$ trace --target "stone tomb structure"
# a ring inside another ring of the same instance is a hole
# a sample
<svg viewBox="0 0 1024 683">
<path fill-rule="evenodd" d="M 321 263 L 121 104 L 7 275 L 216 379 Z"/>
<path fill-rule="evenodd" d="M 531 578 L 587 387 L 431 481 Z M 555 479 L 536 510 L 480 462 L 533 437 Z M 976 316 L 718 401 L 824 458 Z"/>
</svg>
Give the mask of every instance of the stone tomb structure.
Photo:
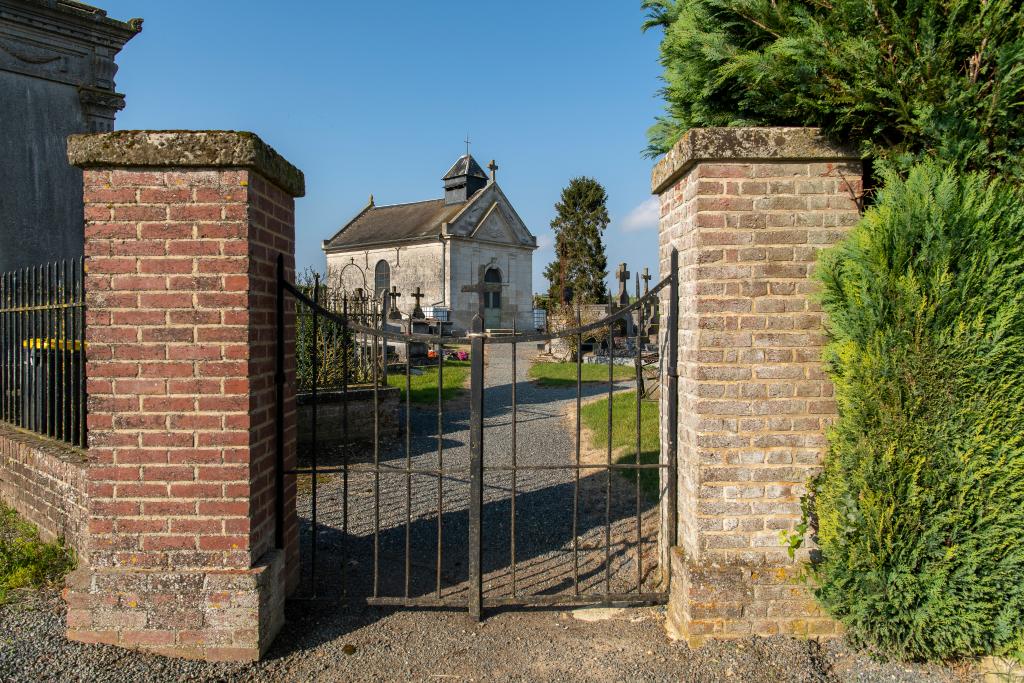
<svg viewBox="0 0 1024 683">
<path fill-rule="evenodd" d="M 82 172 L 68 163 L 65 153 L 66 138 L 69 134 L 113 130 L 115 114 L 125 106 L 124 96 L 115 90 L 116 56 L 126 42 L 140 32 L 143 20 L 118 21 L 107 17 L 105 11 L 78 2 L 34 0 L 0 0 L 0 189 L 0 272 L 82 255 Z"/>
<path fill-rule="evenodd" d="M 418 305 L 427 311 L 448 310 L 453 332 L 465 332 L 477 310 L 476 294 L 462 292 L 464 286 L 477 283 L 482 270 L 488 281 L 502 284 L 501 291 L 488 295 L 485 313 L 486 329 L 509 329 L 515 324 L 518 329 L 532 329 L 532 258 L 537 242 L 496 181 L 496 166 L 492 160 L 490 177 L 469 154 L 460 157 L 443 177 L 444 196 L 438 199 L 383 206 L 375 205 L 372 195 L 366 206 L 323 245 L 330 279 L 350 293 L 360 288 L 384 300 L 390 310 L 392 301 L 384 295 L 394 289 L 397 308 L 406 319 Z M 411 295 L 419 289 L 423 296 L 418 301 Z"/>
</svg>

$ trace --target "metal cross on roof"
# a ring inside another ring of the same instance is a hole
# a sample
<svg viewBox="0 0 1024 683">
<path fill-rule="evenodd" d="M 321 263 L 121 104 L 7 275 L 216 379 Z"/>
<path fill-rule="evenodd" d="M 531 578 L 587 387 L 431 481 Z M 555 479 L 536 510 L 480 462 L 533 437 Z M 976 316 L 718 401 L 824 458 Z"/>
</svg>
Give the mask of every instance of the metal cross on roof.
<svg viewBox="0 0 1024 683">
<path fill-rule="evenodd" d="M 416 319 L 421 319 L 426 318 L 421 307 L 420 300 L 426 295 L 421 292 L 421 288 L 417 286 L 415 291 L 411 295 L 416 301 L 414 309 L 411 316 Z"/>
<path fill-rule="evenodd" d="M 466 156 L 468 157 L 470 153 L 470 146 L 471 142 L 469 134 L 467 132 L 467 135 L 465 141 L 464 141 L 466 145 Z"/>
</svg>

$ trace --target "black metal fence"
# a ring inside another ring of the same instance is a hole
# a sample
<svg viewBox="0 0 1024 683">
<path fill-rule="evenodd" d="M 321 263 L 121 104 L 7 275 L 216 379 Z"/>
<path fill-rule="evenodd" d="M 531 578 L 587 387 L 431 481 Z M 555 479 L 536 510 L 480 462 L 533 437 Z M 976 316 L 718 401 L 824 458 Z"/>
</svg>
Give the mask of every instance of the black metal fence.
<svg viewBox="0 0 1024 683">
<path fill-rule="evenodd" d="M 667 567 L 656 573 L 658 543 L 676 545 L 676 486 L 678 255 L 672 252 L 670 274 L 641 296 L 638 279 L 634 301 L 584 324 L 577 310 L 575 323 L 551 333 L 484 333 L 485 294 L 502 286 L 484 278 L 461 291 L 477 294 L 478 312 L 466 336 L 443 336 L 439 325 L 433 334 L 418 332 L 412 315 L 396 320 L 371 301 L 369 315 L 344 297 L 340 307 L 324 300 L 316 279 L 312 289 L 286 281 L 283 256 L 278 260 L 277 343 L 277 545 L 284 548 L 285 480 L 291 476 L 307 514 L 300 537 L 305 597 L 326 596 L 340 585 L 344 595 L 377 605 L 466 608 L 477 619 L 487 607 L 569 604 L 655 604 L 667 601 Z M 520 415 L 518 353 L 554 341 L 573 347 L 574 391 L 525 398 L 525 418 Z M 307 448 L 299 450 L 296 467 L 285 467 L 286 310 L 296 310 L 296 360 L 310 366 L 298 388 L 311 396 L 312 416 Z M 644 452 L 641 401 L 649 364 L 667 384 L 667 444 L 655 452 Z M 405 350 L 402 363 L 390 364 L 405 392 L 396 418 L 402 422 L 401 439 L 382 440 L 379 386 L 389 363 L 380 361 L 390 343 Z M 449 401 L 444 390 L 446 346 L 470 347 L 469 405 Z M 323 420 L 338 420 L 346 436 L 353 419 L 373 421 L 373 444 L 322 449 L 317 432 Z M 350 367 L 357 362 L 350 339 L 368 355 L 373 409 L 350 416 Z M 542 416 L 537 404 L 558 400 L 555 414 L 567 407 L 575 414 L 575 439 L 547 442 L 545 434 L 531 431 Z M 603 452 L 584 452 L 581 414 L 585 399 L 608 399 Z M 321 364 L 340 364 L 341 413 L 320 414 Z M 583 345 L 588 338 L 606 344 L 598 385 L 583 382 Z M 436 399 L 421 391 L 421 406 L 413 407 L 413 375 L 436 372 Z M 303 350 L 321 349 L 338 335 L 346 341 L 337 357 Z M 626 419 L 627 447 L 613 448 L 613 426 Z M 503 363 L 509 359 L 509 377 L 488 385 L 486 375 Z M 416 369 L 411 362 L 413 344 L 425 350 Z M 615 372 L 617 364 L 634 368 L 630 378 Z M 637 393 L 632 403 L 616 401 L 631 389 Z M 653 483 L 654 496 L 644 493 L 644 481 Z M 662 294 L 668 294 L 667 310 L 660 310 Z"/>
<path fill-rule="evenodd" d="M 315 390 L 340 390 L 344 386 L 353 386 L 386 380 L 386 345 L 378 349 L 379 376 L 375 381 L 371 364 L 374 358 L 368 336 L 350 331 L 338 321 L 343 319 L 375 330 L 384 318 L 385 312 L 381 301 L 360 290 L 351 293 L 329 289 L 316 278 L 295 288 L 317 305 L 296 307 L 295 333 L 296 339 L 297 388 L 301 394 Z M 318 310 L 329 311 L 333 316 L 318 315 Z"/>
<path fill-rule="evenodd" d="M 80 258 L 29 267 L 0 274 L 0 421 L 81 447 L 86 445 L 85 321 L 84 261 Z"/>
</svg>

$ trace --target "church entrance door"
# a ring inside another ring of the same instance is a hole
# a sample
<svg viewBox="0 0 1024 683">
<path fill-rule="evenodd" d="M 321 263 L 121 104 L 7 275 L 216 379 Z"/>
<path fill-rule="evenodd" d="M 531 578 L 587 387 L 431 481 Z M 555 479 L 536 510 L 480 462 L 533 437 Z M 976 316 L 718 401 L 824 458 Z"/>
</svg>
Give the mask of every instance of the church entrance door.
<svg viewBox="0 0 1024 683">
<path fill-rule="evenodd" d="M 485 329 L 496 329 L 501 328 L 501 290 L 497 291 L 489 291 L 484 293 L 484 323 Z M 488 283 L 495 283 L 500 284 L 502 280 L 500 272 L 495 268 L 489 268 L 485 274 L 484 280 Z"/>
</svg>

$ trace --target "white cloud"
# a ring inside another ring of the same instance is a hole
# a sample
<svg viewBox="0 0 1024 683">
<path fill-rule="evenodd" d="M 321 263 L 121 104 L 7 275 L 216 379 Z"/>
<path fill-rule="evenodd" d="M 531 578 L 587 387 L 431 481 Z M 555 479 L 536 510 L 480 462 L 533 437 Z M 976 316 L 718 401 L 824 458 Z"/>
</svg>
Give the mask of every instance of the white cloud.
<svg viewBox="0 0 1024 683">
<path fill-rule="evenodd" d="M 652 229 L 657 229 L 660 215 L 660 205 L 658 197 L 650 197 L 627 213 L 625 217 L 620 221 L 622 231 L 627 232 L 634 232 Z"/>
<path fill-rule="evenodd" d="M 539 249 L 546 249 L 550 248 L 554 246 L 554 237 L 549 233 L 543 233 L 537 237 L 537 244 Z"/>
</svg>

